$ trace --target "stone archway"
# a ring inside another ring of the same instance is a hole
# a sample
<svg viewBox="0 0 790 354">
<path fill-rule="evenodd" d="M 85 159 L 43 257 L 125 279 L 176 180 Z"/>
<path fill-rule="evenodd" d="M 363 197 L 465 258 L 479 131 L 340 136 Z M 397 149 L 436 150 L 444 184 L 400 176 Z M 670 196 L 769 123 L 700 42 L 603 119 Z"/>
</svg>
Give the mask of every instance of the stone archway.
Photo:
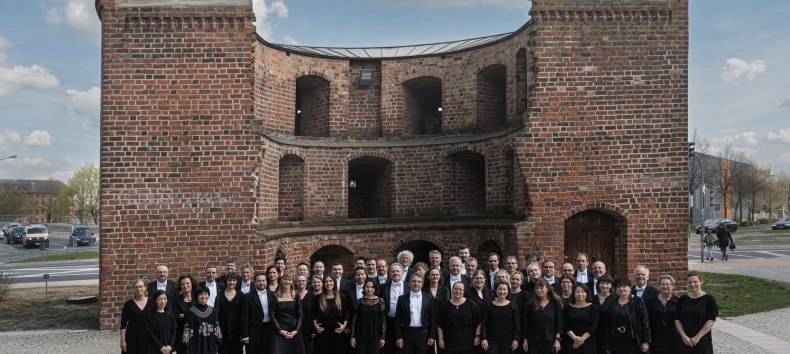
<svg viewBox="0 0 790 354">
<path fill-rule="evenodd" d="M 311 265 L 320 260 L 324 263 L 326 269 L 324 274 L 328 274 L 331 269 L 331 265 L 339 263 L 342 264 L 346 274 L 350 268 L 354 263 L 355 254 L 352 251 L 340 245 L 327 245 L 316 250 L 310 257 L 310 263 Z"/>
<path fill-rule="evenodd" d="M 412 240 L 404 243 L 397 248 L 394 253 L 393 259 L 397 259 L 397 254 L 404 250 L 410 250 L 414 255 L 413 265 L 418 262 L 423 262 L 429 265 L 429 252 L 432 250 L 438 250 L 444 254 L 444 251 L 437 245 L 429 241 L 419 240 Z"/>
<path fill-rule="evenodd" d="M 625 218 L 609 211 L 598 209 L 591 209 L 576 213 L 565 220 L 564 262 L 575 263 L 576 253 L 583 252 L 588 253 L 590 264 L 597 261 L 602 261 L 606 265 L 608 274 L 616 274 L 624 271 L 626 266 L 626 259 L 625 254 L 618 254 L 617 249 L 625 246 L 624 240 L 626 224 Z"/>
</svg>

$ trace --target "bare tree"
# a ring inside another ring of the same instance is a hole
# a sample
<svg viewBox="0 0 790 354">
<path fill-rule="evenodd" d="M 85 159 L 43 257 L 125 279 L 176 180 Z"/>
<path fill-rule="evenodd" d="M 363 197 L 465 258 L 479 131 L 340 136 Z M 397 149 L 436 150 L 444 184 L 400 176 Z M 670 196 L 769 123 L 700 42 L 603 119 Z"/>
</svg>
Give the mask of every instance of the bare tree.
<svg viewBox="0 0 790 354">
<path fill-rule="evenodd" d="M 764 202 L 767 206 L 768 217 L 771 218 L 773 217 L 774 206 L 775 206 L 779 203 L 781 196 L 780 181 L 770 176 L 766 180 L 766 184 L 764 192 Z"/>
<path fill-rule="evenodd" d="M 710 159 L 706 159 L 701 155 L 709 155 L 710 149 L 710 142 L 705 138 L 698 134 L 697 130 L 695 129 L 688 143 L 693 144 L 694 148 L 693 152 L 700 158 L 700 162 L 699 166 L 693 158 L 689 158 L 689 170 L 690 192 L 700 187 L 704 182 L 713 183 L 710 179 L 713 166 L 710 166 Z M 702 170 L 699 169 L 701 164 Z"/>
<path fill-rule="evenodd" d="M 0 302 L 2 302 L 8 295 L 11 290 L 15 284 L 16 277 L 15 274 L 8 271 L 0 271 Z"/>
</svg>

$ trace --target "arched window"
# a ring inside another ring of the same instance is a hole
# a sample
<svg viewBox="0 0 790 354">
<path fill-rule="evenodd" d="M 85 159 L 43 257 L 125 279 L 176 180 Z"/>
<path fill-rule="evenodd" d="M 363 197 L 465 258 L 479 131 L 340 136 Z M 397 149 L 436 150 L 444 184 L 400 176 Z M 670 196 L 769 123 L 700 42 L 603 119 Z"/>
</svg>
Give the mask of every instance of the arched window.
<svg viewBox="0 0 790 354">
<path fill-rule="evenodd" d="M 392 192 L 392 165 L 390 161 L 382 158 L 365 156 L 351 160 L 348 164 L 348 218 L 391 218 Z"/>
<path fill-rule="evenodd" d="M 477 74 L 477 110 L 478 128 L 486 130 L 496 129 L 505 126 L 507 118 L 506 115 L 506 69 L 504 65 L 498 64 L 486 67 Z"/>
</svg>

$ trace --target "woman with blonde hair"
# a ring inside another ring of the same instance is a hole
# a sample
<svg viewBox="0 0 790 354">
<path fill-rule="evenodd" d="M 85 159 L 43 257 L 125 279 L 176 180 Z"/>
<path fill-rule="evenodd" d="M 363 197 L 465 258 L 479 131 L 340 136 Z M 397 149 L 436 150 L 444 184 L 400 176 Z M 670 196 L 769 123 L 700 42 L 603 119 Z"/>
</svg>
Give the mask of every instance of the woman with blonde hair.
<svg viewBox="0 0 790 354">
<path fill-rule="evenodd" d="M 121 312 L 120 335 L 120 345 L 122 353 L 133 354 L 148 354 L 148 335 L 146 332 L 149 314 L 153 311 L 154 307 L 153 302 L 149 301 L 145 280 L 138 278 L 131 283 L 132 291 L 132 298 L 125 302 Z"/>
<path fill-rule="evenodd" d="M 301 301 L 293 287 L 293 274 L 289 271 L 284 271 L 280 279 L 280 283 L 276 293 L 276 300 L 272 309 L 272 321 L 274 328 L 273 348 L 272 352 L 275 354 L 305 354 L 305 349 L 301 333 L 302 319 L 303 319 Z"/>
<path fill-rule="evenodd" d="M 336 287 L 335 280 L 330 276 L 325 276 L 323 286 L 323 291 L 313 306 L 312 313 L 314 332 L 316 333 L 313 350 L 315 354 L 335 354 L 341 347 L 345 351 L 348 346 L 350 341 L 345 334 L 348 323 L 349 313 L 344 297 Z"/>
</svg>

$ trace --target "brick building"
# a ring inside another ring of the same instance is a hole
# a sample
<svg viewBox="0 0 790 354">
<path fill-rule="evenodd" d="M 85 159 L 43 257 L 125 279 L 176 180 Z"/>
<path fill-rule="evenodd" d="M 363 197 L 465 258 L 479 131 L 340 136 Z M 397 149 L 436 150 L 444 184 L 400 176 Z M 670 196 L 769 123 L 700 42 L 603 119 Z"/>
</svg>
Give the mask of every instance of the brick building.
<svg viewBox="0 0 790 354">
<path fill-rule="evenodd" d="M 220 264 L 231 255 L 262 269 L 280 251 L 291 264 L 318 259 L 349 263 L 358 255 L 392 258 L 397 251 L 410 248 L 421 259 L 433 248 L 452 254 L 461 243 L 470 246 L 474 255 L 496 252 L 521 256 L 532 250 L 556 260 L 572 259 L 581 249 L 606 262 L 611 272 L 623 274 L 642 262 L 656 273 L 671 272 L 683 278 L 686 272 L 687 172 L 688 1 L 682 0 L 533 0 L 530 21 L 513 33 L 445 43 L 389 48 L 328 48 L 276 45 L 255 36 L 250 0 L 99 0 L 96 7 L 102 23 L 101 189 L 101 327 L 116 327 L 122 302 L 130 296 L 129 281 L 141 275 L 152 276 L 157 263 L 169 264 L 172 274 L 201 274 L 206 263 Z"/>
<path fill-rule="evenodd" d="M 0 179 L 0 196 L 5 199 L 2 204 L 8 210 L 0 210 L 0 215 L 8 221 L 12 221 L 18 217 L 26 218 L 30 223 L 45 223 L 50 222 L 51 217 L 56 216 L 57 201 L 60 191 L 67 186 L 63 181 L 53 180 L 33 180 L 11 179 Z"/>
</svg>

